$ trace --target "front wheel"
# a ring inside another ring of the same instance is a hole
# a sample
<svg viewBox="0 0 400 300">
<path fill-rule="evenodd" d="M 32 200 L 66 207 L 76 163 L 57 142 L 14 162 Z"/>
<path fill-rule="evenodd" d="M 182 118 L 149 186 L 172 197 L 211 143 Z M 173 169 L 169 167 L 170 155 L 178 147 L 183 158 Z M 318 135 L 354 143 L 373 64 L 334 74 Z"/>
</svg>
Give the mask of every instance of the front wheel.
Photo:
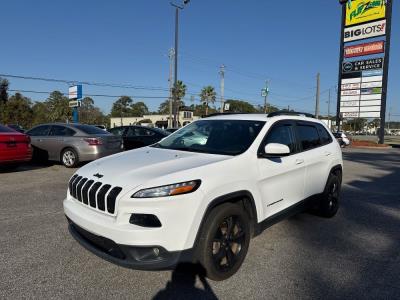
<svg viewBox="0 0 400 300">
<path fill-rule="evenodd" d="M 70 168 L 72 168 L 77 166 L 79 162 L 79 158 L 78 155 L 75 150 L 71 149 L 72 148 L 68 148 L 64 150 L 63 151 L 61 155 L 61 161 L 65 167 Z"/>
<path fill-rule="evenodd" d="M 330 174 L 324 191 L 321 197 L 317 211 L 318 215 L 323 217 L 330 218 L 334 216 L 337 212 L 339 207 L 339 203 L 341 186 L 341 180 L 339 176 L 334 174 Z"/>
<path fill-rule="evenodd" d="M 228 203 L 215 207 L 208 216 L 203 226 L 198 246 L 197 258 L 206 271 L 207 278 L 219 281 L 229 278 L 238 271 L 246 256 L 250 241 L 250 231 L 249 218 L 243 207 L 236 204 Z"/>
</svg>

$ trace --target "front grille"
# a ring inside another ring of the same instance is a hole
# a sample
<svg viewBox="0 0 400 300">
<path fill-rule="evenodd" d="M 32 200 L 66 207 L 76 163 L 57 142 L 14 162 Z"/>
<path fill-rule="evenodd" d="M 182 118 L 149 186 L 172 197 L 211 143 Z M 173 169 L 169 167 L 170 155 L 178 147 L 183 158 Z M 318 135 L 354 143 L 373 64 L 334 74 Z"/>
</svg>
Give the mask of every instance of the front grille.
<svg viewBox="0 0 400 300">
<path fill-rule="evenodd" d="M 113 187 L 108 184 L 104 184 L 101 182 L 95 182 L 94 180 L 90 180 L 81 176 L 75 175 L 69 180 L 69 187 L 70 195 L 78 201 L 82 203 L 105 213 L 114 214 L 115 210 L 116 199 L 122 190 L 122 187 Z"/>
</svg>

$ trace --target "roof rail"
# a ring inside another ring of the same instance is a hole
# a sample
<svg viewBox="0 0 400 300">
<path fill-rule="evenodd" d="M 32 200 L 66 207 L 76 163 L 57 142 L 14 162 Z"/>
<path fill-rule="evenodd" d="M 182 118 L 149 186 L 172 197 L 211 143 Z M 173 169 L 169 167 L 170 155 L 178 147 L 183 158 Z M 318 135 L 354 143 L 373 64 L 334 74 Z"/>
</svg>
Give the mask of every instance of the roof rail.
<svg viewBox="0 0 400 300">
<path fill-rule="evenodd" d="M 203 115 L 200 117 L 204 118 L 216 116 L 225 115 L 230 115 L 247 114 L 251 114 L 253 113 L 237 112 L 223 112 L 225 113 L 217 112 L 219 113 L 214 113 L 207 115 Z"/>
<path fill-rule="evenodd" d="M 304 116 L 306 117 L 315 118 L 315 116 L 313 114 L 300 112 L 288 111 L 278 111 L 267 114 L 267 117 L 272 117 L 285 115 L 294 116 Z"/>
</svg>

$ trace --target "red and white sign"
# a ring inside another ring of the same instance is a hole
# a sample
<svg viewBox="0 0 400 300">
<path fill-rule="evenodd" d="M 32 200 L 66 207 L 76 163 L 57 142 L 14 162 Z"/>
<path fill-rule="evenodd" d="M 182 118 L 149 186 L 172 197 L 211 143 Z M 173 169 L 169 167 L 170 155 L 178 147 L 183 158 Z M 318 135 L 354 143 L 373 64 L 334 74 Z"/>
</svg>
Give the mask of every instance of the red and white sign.
<svg viewBox="0 0 400 300">
<path fill-rule="evenodd" d="M 348 46 L 344 48 L 344 57 L 347 58 L 376 54 L 383 53 L 384 51 L 384 41 L 377 41 L 375 42 L 365 43 L 357 45 Z"/>
</svg>

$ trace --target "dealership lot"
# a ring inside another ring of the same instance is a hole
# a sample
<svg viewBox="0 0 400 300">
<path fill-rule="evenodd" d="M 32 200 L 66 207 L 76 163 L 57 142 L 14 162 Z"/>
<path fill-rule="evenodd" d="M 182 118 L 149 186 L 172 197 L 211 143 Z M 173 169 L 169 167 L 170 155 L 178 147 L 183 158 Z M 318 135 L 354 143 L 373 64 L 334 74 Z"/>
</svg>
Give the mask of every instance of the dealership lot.
<svg viewBox="0 0 400 300">
<path fill-rule="evenodd" d="M 189 273 L 181 273 L 168 271 L 156 272 L 137 271 L 115 266 L 93 255 L 80 246 L 69 234 L 62 209 L 62 201 L 66 194 L 67 181 L 74 171 L 58 165 L 32 165 L 23 167 L 12 173 L 0 173 L 0 298 L 79 298 L 83 297 L 98 298 L 128 298 L 141 299 L 173 297 L 212 298 L 230 299 L 245 298 L 257 299 L 266 298 L 400 298 L 400 149 L 380 150 L 344 149 L 345 165 L 342 206 L 337 216 L 332 219 L 322 219 L 306 213 L 301 214 L 275 225 L 253 240 L 246 259 L 240 271 L 234 277 L 222 282 L 214 282 L 199 278 Z"/>
</svg>

